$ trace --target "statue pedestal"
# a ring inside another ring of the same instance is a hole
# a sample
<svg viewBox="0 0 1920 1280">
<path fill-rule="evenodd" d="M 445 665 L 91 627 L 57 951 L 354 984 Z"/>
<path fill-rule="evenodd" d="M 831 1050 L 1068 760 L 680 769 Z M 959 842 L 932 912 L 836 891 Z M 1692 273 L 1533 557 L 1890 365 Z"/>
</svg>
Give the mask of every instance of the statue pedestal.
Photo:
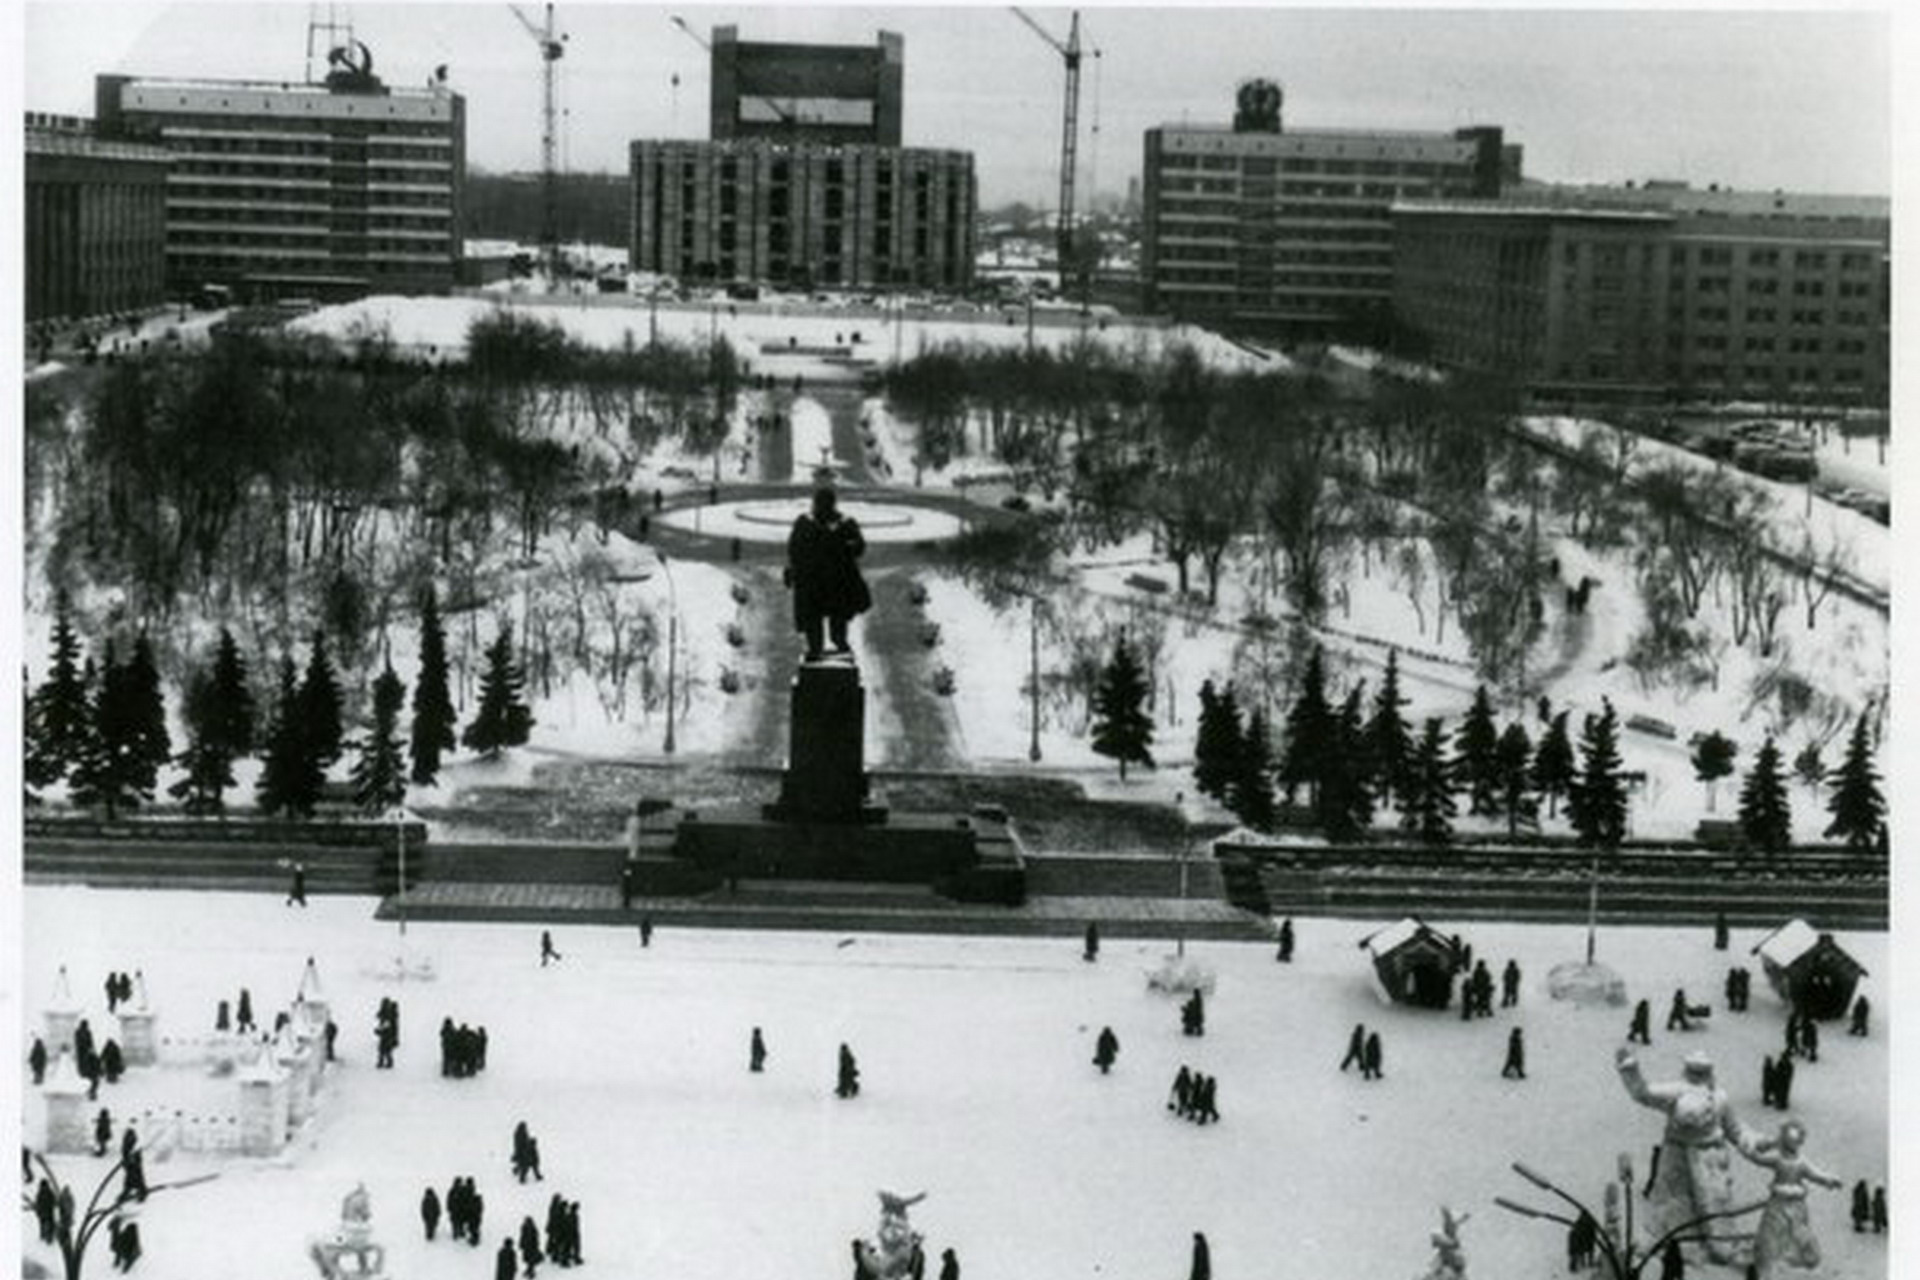
<svg viewBox="0 0 1920 1280">
<path fill-rule="evenodd" d="M 74 1068 L 69 1054 L 62 1053 L 42 1088 L 45 1107 L 45 1150 L 53 1154 L 82 1154 L 92 1152 L 92 1119 L 85 1096 L 87 1087 Z"/>
<path fill-rule="evenodd" d="M 864 692 L 857 667 L 846 657 L 802 663 L 792 685 L 789 762 L 782 780 L 780 799 L 766 810 L 768 818 L 786 822 L 858 823 L 881 820 L 883 813 L 867 804 L 868 788 L 864 765 Z"/>
<path fill-rule="evenodd" d="M 117 1016 L 120 1026 L 120 1043 L 124 1062 L 130 1066 L 151 1066 L 157 1062 L 156 1014 L 146 1009 L 120 1011 Z"/>
</svg>

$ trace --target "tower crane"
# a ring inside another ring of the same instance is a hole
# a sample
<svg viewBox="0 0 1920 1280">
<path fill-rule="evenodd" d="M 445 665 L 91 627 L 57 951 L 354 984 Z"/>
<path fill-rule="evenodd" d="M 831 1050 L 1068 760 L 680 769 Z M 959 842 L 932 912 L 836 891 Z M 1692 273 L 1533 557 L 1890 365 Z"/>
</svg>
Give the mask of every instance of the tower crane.
<svg viewBox="0 0 1920 1280">
<path fill-rule="evenodd" d="M 509 5 L 516 18 L 540 47 L 542 62 L 542 108 L 541 169 L 542 197 L 540 239 L 541 256 L 546 266 L 550 283 L 558 279 L 561 267 L 558 225 L 558 140 L 556 96 L 558 65 L 564 53 L 567 35 L 556 32 L 554 5 L 545 5 L 544 25 L 537 25 L 518 4 Z"/>
<path fill-rule="evenodd" d="M 1075 262 L 1073 223 L 1081 61 L 1080 16 L 1077 10 L 1072 11 L 1067 39 L 1063 43 L 1020 7 L 1012 7 L 1011 11 L 1062 57 L 1065 69 L 1065 81 L 1056 252 L 1063 288 Z M 1082 272 L 1083 298 L 1086 280 Z"/>
</svg>

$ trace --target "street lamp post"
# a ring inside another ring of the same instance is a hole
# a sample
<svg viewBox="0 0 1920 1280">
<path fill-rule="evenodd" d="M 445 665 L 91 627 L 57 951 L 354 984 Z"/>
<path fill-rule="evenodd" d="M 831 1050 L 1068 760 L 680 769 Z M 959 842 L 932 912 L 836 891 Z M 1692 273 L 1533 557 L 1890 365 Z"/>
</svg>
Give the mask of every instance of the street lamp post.
<svg viewBox="0 0 1920 1280">
<path fill-rule="evenodd" d="M 388 814 L 394 824 L 398 865 L 398 890 L 395 897 L 395 903 L 400 935 L 405 937 L 407 929 L 405 906 L 405 897 L 407 890 L 405 835 L 405 822 L 408 815 L 403 806 L 396 805 Z"/>
<path fill-rule="evenodd" d="M 669 755 L 675 754 L 676 744 L 677 624 L 678 620 L 677 593 L 668 557 L 663 553 L 657 552 L 657 559 L 664 573 L 669 593 L 669 629 L 667 691 L 667 716 L 662 753 Z"/>
<path fill-rule="evenodd" d="M 1038 629 L 1040 598 L 1037 593 L 1030 597 L 1030 728 L 1031 734 L 1029 756 L 1030 762 L 1039 762 L 1042 758 L 1039 729 L 1039 707 L 1040 695 L 1038 657 Z"/>
</svg>

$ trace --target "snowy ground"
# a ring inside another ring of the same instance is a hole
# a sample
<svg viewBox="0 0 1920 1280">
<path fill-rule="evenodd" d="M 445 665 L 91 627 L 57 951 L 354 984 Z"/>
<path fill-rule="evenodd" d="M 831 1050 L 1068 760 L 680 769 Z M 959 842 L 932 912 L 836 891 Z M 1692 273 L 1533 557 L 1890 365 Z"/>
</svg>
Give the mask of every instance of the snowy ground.
<svg viewBox="0 0 1920 1280">
<path fill-rule="evenodd" d="M 333 1226 L 343 1194 L 364 1179 L 392 1274 L 405 1280 L 468 1280 L 487 1271 L 500 1237 L 557 1192 L 582 1201 L 586 1279 L 643 1275 L 690 1280 L 831 1275 L 876 1221 L 875 1188 L 930 1194 L 913 1215 L 933 1254 L 953 1246 L 973 1280 L 1150 1280 L 1184 1273 L 1191 1231 L 1208 1233 L 1218 1275 L 1273 1280 L 1393 1279 L 1420 1274 L 1441 1203 L 1474 1215 L 1464 1234 L 1473 1275 L 1505 1280 L 1559 1273 L 1558 1231 L 1498 1211 L 1494 1194 L 1540 1201 L 1506 1166 L 1518 1158 L 1595 1199 L 1622 1151 L 1643 1171 L 1660 1123 L 1624 1097 L 1611 1067 L 1626 1011 L 1580 1011 L 1546 999 L 1545 972 L 1584 946 L 1576 927 L 1472 926 L 1463 932 L 1495 970 L 1513 955 L 1527 976 L 1520 1008 L 1479 1024 L 1380 1004 L 1356 941 L 1374 926 L 1334 920 L 1299 920 L 1296 964 L 1277 966 L 1268 947 L 1209 943 L 1189 949 L 1219 973 L 1204 1039 L 1181 1038 L 1174 1004 L 1142 981 L 1167 946 L 1108 941 L 1096 966 L 1080 961 L 1078 941 L 661 930 L 644 952 L 630 930 L 578 929 L 555 934 L 565 960 L 542 972 L 531 927 L 414 925 L 405 945 L 436 962 L 433 981 L 382 979 L 402 941 L 358 899 L 318 899 L 302 913 L 271 897 L 33 889 L 25 893 L 23 1013 L 30 1033 L 62 963 L 95 1028 L 111 1027 L 97 994 L 108 968 L 141 969 L 167 1036 L 211 1026 L 213 1005 L 247 985 L 264 1016 L 293 996 L 305 957 L 314 956 L 342 1033 L 323 1120 L 283 1161 L 255 1163 L 178 1156 L 148 1169 L 156 1185 L 217 1167 L 219 1181 L 155 1197 L 142 1216 L 147 1280 L 247 1280 L 308 1274 L 303 1242 Z M 1878 1021 L 1865 1042 L 1826 1027 L 1821 1060 L 1798 1071 L 1793 1113 L 1809 1127 L 1808 1156 L 1848 1181 L 1887 1179 L 1888 1002 L 1869 978 Z M 1717 1006 L 1721 978 L 1758 938 L 1737 931 L 1732 952 L 1714 953 L 1707 930 L 1616 929 L 1602 933 L 1599 953 L 1660 1010 L 1676 984 Z M 1759 1059 L 1780 1041 L 1781 1007 L 1762 984 L 1749 1015 L 1716 1014 L 1700 1033 L 1657 1036 L 1645 1057 L 1654 1079 L 1671 1078 L 1687 1050 L 1710 1051 L 1743 1118 L 1772 1128 L 1757 1099 Z M 487 1201 L 484 1250 L 421 1240 L 415 1209 L 423 1186 L 473 1173 Z M 1812 1219 L 1829 1252 L 1829 1280 L 1888 1276 L 1884 1239 L 1850 1232 L 1844 1194 L 1815 1192 Z M 189 1067 L 141 1069 L 101 1098 L 117 1114 L 208 1094 Z M 465 1082 L 440 1079 L 433 1033 L 444 1016 L 489 1028 L 488 1072 Z M 1163 1110 L 1169 1081 L 1182 1062 L 1218 1076 L 1222 1124 L 1197 1129 Z M 1387 1078 L 1371 1085 L 1334 1069 L 1354 1021 L 1380 1030 Z M 397 1070 L 371 1070 L 373 1008 L 387 994 L 403 1007 Z M 546 1182 L 519 1187 L 507 1174 L 508 1135 L 519 1119 L 541 1140 Z M 860 1059 L 862 1097 L 845 1103 L 831 1097 L 835 1045 L 844 1041 Z M 1525 1027 L 1530 1079 L 1504 1082 L 1498 1072 L 1509 1025 Z M 1875 976 L 1886 973 L 1886 935 L 1841 938 Z M 1103 1024 L 1122 1044 L 1115 1074 L 1102 1079 L 1088 1062 Z M 748 1030 L 763 1027 L 772 1057 L 762 1078 L 744 1070 Z M 86 1179 L 104 1163 L 67 1156 L 60 1167 Z M 40 1104 L 26 1098 L 25 1137 L 38 1140 Z M 1757 1197 L 1765 1179 L 1743 1166 L 1737 1187 Z"/>
</svg>

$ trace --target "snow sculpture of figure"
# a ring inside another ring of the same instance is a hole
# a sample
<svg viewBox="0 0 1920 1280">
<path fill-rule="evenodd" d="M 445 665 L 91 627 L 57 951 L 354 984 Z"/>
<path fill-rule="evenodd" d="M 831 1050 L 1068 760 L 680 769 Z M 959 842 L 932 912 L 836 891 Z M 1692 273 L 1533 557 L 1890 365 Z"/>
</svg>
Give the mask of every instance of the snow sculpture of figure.
<svg viewBox="0 0 1920 1280">
<path fill-rule="evenodd" d="M 384 1246 L 372 1241 L 370 1197 L 362 1181 L 342 1200 L 338 1230 L 331 1239 L 311 1241 L 308 1252 L 324 1280 L 375 1280 L 384 1275 Z"/>
<path fill-rule="evenodd" d="M 1435 1255 L 1427 1270 L 1418 1280 L 1466 1280 L 1466 1259 L 1459 1237 L 1459 1229 L 1471 1218 L 1470 1213 L 1456 1216 L 1445 1206 L 1441 1207 L 1442 1230 L 1430 1234 L 1430 1242 L 1435 1250 Z"/>
<path fill-rule="evenodd" d="M 1655 1239 L 1706 1215 L 1726 1213 L 1734 1208 L 1729 1145 L 1746 1153 L 1752 1146 L 1724 1091 L 1716 1087 L 1711 1059 L 1699 1052 L 1687 1055 L 1681 1081 L 1648 1084 L 1633 1051 L 1624 1045 L 1616 1051 L 1616 1066 L 1628 1094 L 1641 1105 L 1666 1113 L 1667 1121 L 1650 1198 L 1651 1204 L 1646 1229 Z M 1733 1259 L 1733 1243 L 1724 1221 L 1702 1227 L 1704 1254 L 1713 1262 L 1724 1265 Z"/>
<path fill-rule="evenodd" d="M 860 1260 L 865 1274 L 875 1280 L 896 1280 L 914 1273 L 916 1255 L 920 1254 L 923 1237 L 910 1226 L 908 1209 L 926 1198 L 926 1192 L 904 1197 L 882 1190 L 877 1193 L 881 1204 L 881 1215 L 875 1241 L 861 1243 Z"/>
<path fill-rule="evenodd" d="M 1789 1120 L 1782 1124 L 1776 1138 L 1758 1140 L 1751 1148 L 1742 1148 L 1742 1154 L 1753 1163 L 1772 1169 L 1773 1178 L 1754 1241 L 1753 1258 L 1759 1280 L 1773 1280 L 1779 1270 L 1786 1268 L 1817 1269 L 1821 1263 L 1821 1250 L 1811 1228 L 1806 1200 L 1808 1182 L 1829 1189 L 1839 1189 L 1843 1182 L 1810 1164 L 1799 1155 L 1806 1131 L 1798 1121 Z"/>
</svg>

